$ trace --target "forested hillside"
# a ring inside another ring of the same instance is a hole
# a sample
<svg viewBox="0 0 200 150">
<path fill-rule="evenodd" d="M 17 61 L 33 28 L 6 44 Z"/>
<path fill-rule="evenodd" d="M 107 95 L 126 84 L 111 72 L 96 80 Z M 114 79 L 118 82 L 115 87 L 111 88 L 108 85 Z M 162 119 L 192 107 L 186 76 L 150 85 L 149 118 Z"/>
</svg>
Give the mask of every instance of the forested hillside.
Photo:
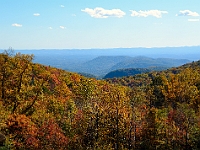
<svg viewBox="0 0 200 150">
<path fill-rule="evenodd" d="M 146 72 L 158 71 L 165 70 L 168 68 L 166 67 L 152 67 L 148 68 L 135 68 L 121 69 L 115 70 L 110 72 L 103 77 L 103 79 L 112 78 L 117 78 L 124 77 L 133 76 L 139 74 L 148 73 Z"/>
<path fill-rule="evenodd" d="M 137 74 L 140 74 L 152 71 L 150 69 L 142 68 L 130 68 L 128 69 L 120 69 L 113 71 L 110 72 L 104 76 L 104 79 L 111 78 L 115 78 L 116 76 L 116 78 L 129 76 L 133 76 Z"/>
<path fill-rule="evenodd" d="M 150 73 L 124 78 L 109 80 L 98 80 L 91 78 L 87 78 L 77 74 L 46 66 L 39 64 L 32 63 L 33 56 L 20 54 L 13 55 L 8 51 L 0 54 L 0 149 L 22 149 L 43 150 L 56 149 L 83 150 L 87 149 L 102 150 L 129 150 L 133 149 L 142 150 L 147 149 L 151 150 L 158 149 L 200 149 L 200 67 L 199 62 L 188 64 L 180 68 L 175 68 L 167 71 Z"/>
</svg>

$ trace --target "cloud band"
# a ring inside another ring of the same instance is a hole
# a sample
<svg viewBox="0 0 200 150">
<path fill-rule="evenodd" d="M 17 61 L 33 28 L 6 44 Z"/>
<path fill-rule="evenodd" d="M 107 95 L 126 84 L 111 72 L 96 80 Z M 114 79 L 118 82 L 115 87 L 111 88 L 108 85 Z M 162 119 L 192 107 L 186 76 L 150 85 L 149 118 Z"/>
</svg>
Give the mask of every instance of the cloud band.
<svg viewBox="0 0 200 150">
<path fill-rule="evenodd" d="M 162 14 L 167 14 L 168 12 L 167 11 L 153 10 L 144 11 L 140 10 L 141 11 L 130 10 L 131 12 L 131 16 L 134 17 L 145 17 L 152 16 L 157 18 L 161 18 L 162 16 Z"/>
<path fill-rule="evenodd" d="M 97 18 L 101 18 L 116 17 L 120 18 L 123 17 L 125 15 L 125 11 L 124 13 L 123 11 L 119 9 L 115 9 L 107 10 L 103 8 L 99 7 L 97 7 L 93 9 L 87 8 L 86 8 L 80 11 L 88 13 L 91 17 Z"/>
<path fill-rule="evenodd" d="M 22 25 L 20 24 L 15 23 L 13 24 L 12 25 L 12 26 L 17 27 L 22 27 Z"/>
<path fill-rule="evenodd" d="M 197 12 L 193 12 L 189 10 L 181 10 L 181 12 L 180 10 L 178 14 L 175 15 L 178 16 L 191 16 L 196 17 L 200 16 Z"/>
</svg>

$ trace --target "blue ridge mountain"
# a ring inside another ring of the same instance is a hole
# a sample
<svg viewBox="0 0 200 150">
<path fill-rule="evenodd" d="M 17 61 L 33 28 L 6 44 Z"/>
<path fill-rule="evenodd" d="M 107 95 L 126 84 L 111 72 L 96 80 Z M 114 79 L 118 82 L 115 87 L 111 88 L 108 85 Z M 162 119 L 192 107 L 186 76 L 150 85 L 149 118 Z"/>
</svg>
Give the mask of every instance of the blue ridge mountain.
<svg viewBox="0 0 200 150">
<path fill-rule="evenodd" d="M 146 57 L 141 56 L 137 57 L 121 56 L 101 56 L 82 64 L 79 69 L 78 71 L 87 73 L 92 74 L 96 76 L 101 76 L 105 75 L 110 72 L 116 70 L 120 69 L 137 68 L 146 68 L 146 69 L 150 68 L 154 68 L 158 67 L 165 69 L 172 67 L 176 67 L 190 62 L 190 61 L 186 59 L 182 59 L 162 58 L 157 58 L 157 59 Z"/>
</svg>

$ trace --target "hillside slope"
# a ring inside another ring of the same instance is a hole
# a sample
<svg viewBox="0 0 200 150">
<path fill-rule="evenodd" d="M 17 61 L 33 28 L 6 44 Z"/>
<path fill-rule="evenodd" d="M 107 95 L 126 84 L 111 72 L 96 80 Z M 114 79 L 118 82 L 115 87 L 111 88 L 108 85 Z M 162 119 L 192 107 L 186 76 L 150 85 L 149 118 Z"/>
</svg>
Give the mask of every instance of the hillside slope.
<svg viewBox="0 0 200 150">
<path fill-rule="evenodd" d="M 173 149 L 175 145 L 177 149 L 199 149 L 200 133 L 200 71 L 199 62 L 195 62 L 182 67 L 160 72 L 155 72 L 148 74 L 137 75 L 132 78 L 134 85 L 130 85 L 129 78 L 113 79 L 111 83 L 101 80 L 97 80 L 90 78 L 86 78 L 80 75 L 55 68 L 38 64 L 32 63 L 33 56 L 20 54 L 10 55 L 10 52 L 5 52 L 0 54 L 0 137 L 0 149 L 20 149 L 24 150 L 28 149 L 32 150 L 67 149 L 71 150 L 76 149 L 100 149 L 104 150 L 111 149 L 134 149 L 138 150 L 145 149 Z M 172 73 L 176 69 L 176 74 Z M 126 86 L 121 86 L 127 84 Z"/>
<path fill-rule="evenodd" d="M 129 69 L 121 69 L 109 72 L 109 73 L 104 76 L 104 79 L 118 77 L 116 78 L 127 76 L 132 76 L 138 74 L 140 74 L 152 71 L 150 69 L 140 68 L 131 68 Z"/>
</svg>

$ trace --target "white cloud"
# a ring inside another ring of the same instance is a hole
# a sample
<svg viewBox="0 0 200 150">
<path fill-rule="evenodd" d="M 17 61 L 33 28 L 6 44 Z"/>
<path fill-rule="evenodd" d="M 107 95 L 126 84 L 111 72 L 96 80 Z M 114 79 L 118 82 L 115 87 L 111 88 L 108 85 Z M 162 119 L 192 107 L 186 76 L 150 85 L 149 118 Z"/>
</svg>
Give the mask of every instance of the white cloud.
<svg viewBox="0 0 200 150">
<path fill-rule="evenodd" d="M 196 17 L 200 15 L 196 12 L 193 12 L 189 10 L 182 10 L 178 12 L 180 13 L 175 15 L 178 16 L 192 16 Z"/>
<path fill-rule="evenodd" d="M 161 18 L 162 16 L 162 14 L 166 14 L 169 12 L 165 11 L 155 10 L 141 11 L 143 10 L 138 11 L 138 12 L 134 10 L 130 10 L 131 12 L 131 16 L 134 17 L 144 17 L 153 16 L 157 18 Z"/>
<path fill-rule="evenodd" d="M 22 25 L 20 24 L 15 23 L 13 24 L 12 25 L 12 26 L 17 27 L 22 27 Z"/>
<path fill-rule="evenodd" d="M 64 5 L 60 5 L 60 7 L 64 8 L 65 6 Z"/>
<path fill-rule="evenodd" d="M 76 14 L 72 14 L 73 17 L 76 17 Z"/>
<path fill-rule="evenodd" d="M 53 28 L 52 27 L 48 27 L 48 29 L 52 30 Z"/>
<path fill-rule="evenodd" d="M 119 9 L 115 9 L 107 10 L 103 8 L 99 7 L 97 7 L 93 9 L 87 8 L 86 8 L 83 10 L 80 11 L 88 13 L 91 17 L 97 18 L 101 18 L 116 17 L 120 18 L 123 17 L 125 15 L 125 11 L 124 13 L 123 11 Z"/>
<path fill-rule="evenodd" d="M 67 27 L 61 26 L 60 27 L 61 29 L 65 29 Z"/>
<path fill-rule="evenodd" d="M 35 13 L 32 15 L 36 16 L 40 16 L 40 14 L 39 13 Z"/>
<path fill-rule="evenodd" d="M 188 19 L 189 22 L 196 22 L 200 21 L 200 19 Z"/>
</svg>

